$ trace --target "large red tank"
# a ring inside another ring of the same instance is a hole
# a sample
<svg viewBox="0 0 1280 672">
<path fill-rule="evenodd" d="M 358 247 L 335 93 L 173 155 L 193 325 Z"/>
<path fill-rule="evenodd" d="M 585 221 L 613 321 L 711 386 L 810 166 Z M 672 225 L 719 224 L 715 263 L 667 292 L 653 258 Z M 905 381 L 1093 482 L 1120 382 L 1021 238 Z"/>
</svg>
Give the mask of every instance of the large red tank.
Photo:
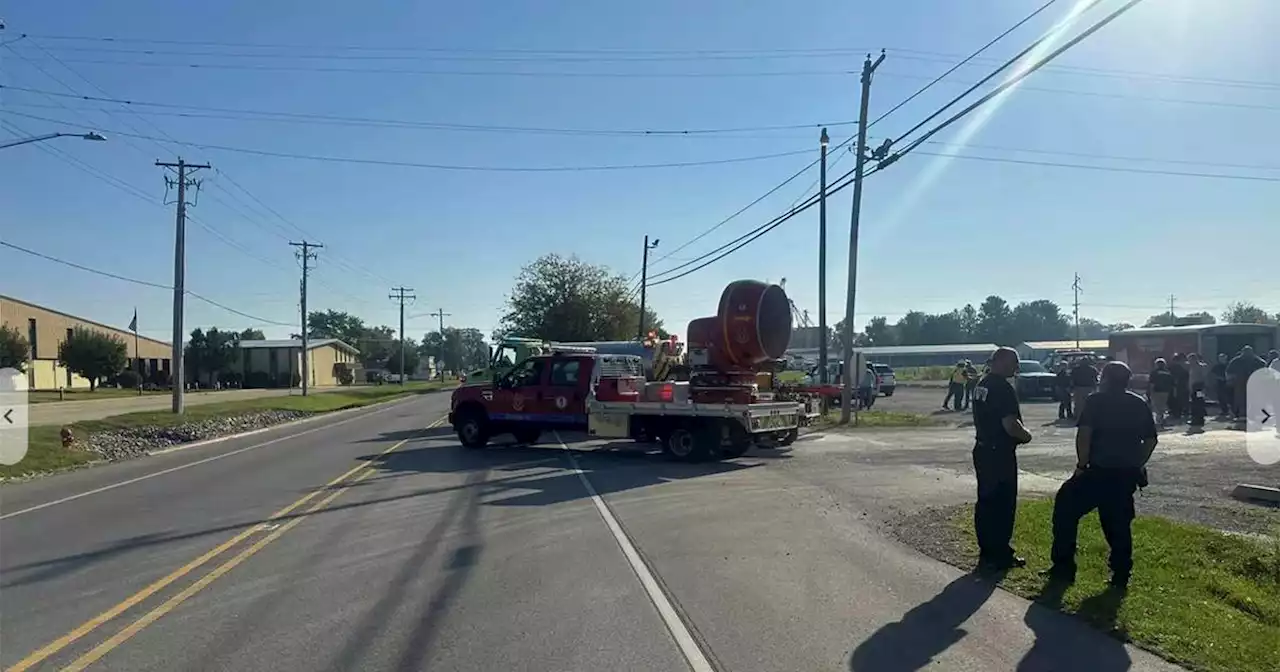
<svg viewBox="0 0 1280 672">
<path fill-rule="evenodd" d="M 740 280 L 729 284 L 722 293 L 717 316 L 694 319 L 687 327 L 688 349 L 706 349 L 707 358 L 703 365 L 723 371 L 751 369 L 767 361 L 781 358 L 788 347 L 792 331 L 792 319 L 791 305 L 782 287 L 753 280 Z"/>
<path fill-rule="evenodd" d="M 694 319 L 688 324 L 687 335 L 689 353 L 691 397 L 697 403 L 751 403 L 757 399 L 756 373 L 760 366 L 781 358 L 789 344 L 792 327 L 790 302 L 781 286 L 750 280 L 741 280 L 729 284 L 722 293 L 717 316 Z"/>
</svg>

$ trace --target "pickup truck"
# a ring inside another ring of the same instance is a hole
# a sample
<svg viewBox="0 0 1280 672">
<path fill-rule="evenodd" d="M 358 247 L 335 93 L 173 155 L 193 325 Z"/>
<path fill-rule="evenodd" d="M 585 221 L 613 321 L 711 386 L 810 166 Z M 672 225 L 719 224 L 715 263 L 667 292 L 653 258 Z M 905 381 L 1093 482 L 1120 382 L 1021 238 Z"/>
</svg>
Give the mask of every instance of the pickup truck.
<svg viewBox="0 0 1280 672">
<path fill-rule="evenodd" d="M 519 444 L 533 444 L 547 431 L 583 431 L 593 438 L 612 438 L 659 442 L 667 457 L 686 462 L 742 456 L 754 445 L 770 446 L 789 445 L 796 440 L 804 406 L 796 401 L 726 404 L 689 402 L 688 382 L 645 382 L 641 359 L 633 355 L 609 355 L 557 352 L 529 357 L 493 382 L 456 388 L 452 393 L 449 420 L 464 447 L 481 448 L 497 435 L 511 434 Z"/>
</svg>

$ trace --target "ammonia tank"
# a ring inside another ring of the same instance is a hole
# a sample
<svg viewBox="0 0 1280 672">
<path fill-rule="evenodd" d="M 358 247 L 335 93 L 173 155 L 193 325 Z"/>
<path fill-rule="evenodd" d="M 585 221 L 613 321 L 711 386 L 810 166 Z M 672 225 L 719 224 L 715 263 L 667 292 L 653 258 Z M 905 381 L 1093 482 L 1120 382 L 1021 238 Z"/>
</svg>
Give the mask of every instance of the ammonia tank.
<svg viewBox="0 0 1280 672">
<path fill-rule="evenodd" d="M 789 345 L 792 331 L 792 318 L 791 305 L 782 287 L 754 280 L 739 280 L 731 283 L 722 291 L 717 316 L 695 319 L 689 323 L 687 334 L 688 345 L 691 355 L 696 350 L 705 350 L 705 361 L 690 363 L 725 371 L 753 369 L 763 363 L 781 358 Z"/>
</svg>

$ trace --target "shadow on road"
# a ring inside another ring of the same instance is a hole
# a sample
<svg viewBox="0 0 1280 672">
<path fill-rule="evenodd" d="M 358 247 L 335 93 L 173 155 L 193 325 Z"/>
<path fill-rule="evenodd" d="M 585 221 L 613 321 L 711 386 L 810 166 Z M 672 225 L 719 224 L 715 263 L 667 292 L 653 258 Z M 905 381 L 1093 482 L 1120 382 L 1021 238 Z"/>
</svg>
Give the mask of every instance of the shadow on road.
<svg viewBox="0 0 1280 672">
<path fill-rule="evenodd" d="M 946 586 L 937 596 L 907 612 L 901 620 L 884 626 L 856 647 L 851 657 L 850 668 L 853 672 L 904 672 L 918 670 L 929 666 L 935 657 L 964 638 L 968 633 L 961 627 L 991 596 L 997 588 L 997 577 L 970 573 L 958 578 Z"/>
<path fill-rule="evenodd" d="M 406 440 L 440 438 L 453 435 L 454 431 L 451 426 L 444 425 L 435 427 L 384 432 L 375 437 L 361 440 L 357 443 L 380 443 L 395 442 Z"/>
<path fill-rule="evenodd" d="M 1080 621 L 1060 613 L 1062 597 L 1067 587 L 1063 582 L 1048 581 L 1028 609 L 1023 620 L 1036 636 L 1033 646 L 1020 661 L 1016 669 L 1020 672 L 1038 672 L 1044 670 L 1089 670 L 1093 672 L 1118 672 L 1130 669 L 1132 662 L 1127 650 L 1122 642 L 1094 630 Z M 1104 592 L 1083 600 L 1079 612 L 1092 614 L 1104 631 L 1112 630 L 1125 593 L 1121 590 L 1108 589 Z"/>
<path fill-rule="evenodd" d="M 569 466 L 568 451 L 559 446 L 500 445 L 485 450 L 469 450 L 455 444 L 416 447 L 380 456 L 376 454 L 361 456 L 358 460 L 375 460 L 378 473 L 357 483 L 333 485 L 358 490 L 389 479 L 428 473 L 466 473 L 470 476 L 464 483 L 419 489 L 395 495 L 334 503 L 310 515 L 299 511 L 269 520 L 277 525 L 304 515 L 321 516 L 345 510 L 447 493 L 479 490 L 487 506 L 542 506 L 589 497 L 575 472 L 564 470 Z M 603 495 L 670 482 L 754 468 L 762 463 L 717 462 L 697 464 L 675 463 L 632 442 L 618 442 L 594 451 L 573 451 L 579 468 L 589 477 L 599 494 Z M 264 517 L 199 529 L 169 531 L 131 536 L 88 551 L 4 567 L 0 589 L 39 583 L 76 572 L 96 563 L 129 553 L 218 534 L 236 533 L 268 521 Z M 761 459 L 786 459 L 786 454 L 777 451 L 759 450 Z M 473 472 L 490 476 L 477 482 L 470 477 Z"/>
</svg>

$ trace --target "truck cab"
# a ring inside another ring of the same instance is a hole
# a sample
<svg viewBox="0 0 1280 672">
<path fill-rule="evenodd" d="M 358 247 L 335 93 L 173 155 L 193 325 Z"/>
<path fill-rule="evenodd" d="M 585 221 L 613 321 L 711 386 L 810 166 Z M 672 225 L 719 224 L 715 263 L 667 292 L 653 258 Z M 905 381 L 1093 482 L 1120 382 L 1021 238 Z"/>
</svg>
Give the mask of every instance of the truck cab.
<svg viewBox="0 0 1280 672">
<path fill-rule="evenodd" d="M 594 351 L 589 348 L 584 348 L 553 344 L 542 339 L 515 337 L 506 337 L 491 350 L 489 366 L 466 373 L 465 385 L 480 385 L 492 382 L 514 369 L 517 364 L 537 355 L 545 355 L 555 352 L 588 354 Z"/>
<path fill-rule="evenodd" d="M 461 443 L 468 447 L 482 447 L 494 436 L 510 432 L 519 443 L 534 443 L 545 431 L 562 430 L 586 431 L 588 423 L 587 404 L 602 375 L 633 377 L 642 381 L 639 357 L 622 355 L 602 355 L 557 351 L 527 357 L 493 381 L 456 388 L 452 394 L 449 421 L 458 433 Z"/>
</svg>

